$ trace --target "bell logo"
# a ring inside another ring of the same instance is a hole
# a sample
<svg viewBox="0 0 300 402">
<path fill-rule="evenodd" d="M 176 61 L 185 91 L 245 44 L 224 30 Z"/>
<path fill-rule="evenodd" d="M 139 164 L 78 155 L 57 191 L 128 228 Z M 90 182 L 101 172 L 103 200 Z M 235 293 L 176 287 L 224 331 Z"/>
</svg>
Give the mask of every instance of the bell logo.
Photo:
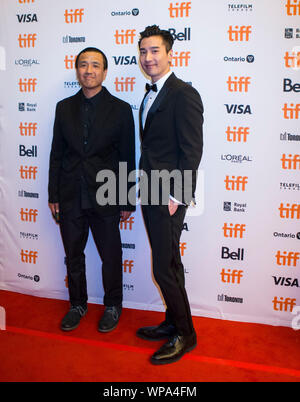
<svg viewBox="0 0 300 402">
<path fill-rule="evenodd" d="M 241 279 L 243 276 L 243 271 L 241 270 L 235 270 L 227 269 L 227 272 L 225 272 L 225 269 L 222 269 L 221 274 L 221 281 L 225 283 L 229 283 L 236 284 L 234 283 L 240 284 L 241 280 Z"/>
<path fill-rule="evenodd" d="M 37 79 L 35 77 L 34 79 L 30 78 L 29 79 L 23 78 L 25 79 L 20 78 L 19 83 L 18 82 L 20 92 L 35 92 L 36 87 L 37 83 Z"/>
<path fill-rule="evenodd" d="M 230 41 L 249 41 L 250 35 L 252 32 L 251 30 L 252 26 L 235 26 L 233 29 L 233 26 L 229 26 L 228 32 Z"/>
<path fill-rule="evenodd" d="M 283 311 L 288 312 L 286 311 L 292 312 L 294 307 L 296 306 L 296 300 L 294 297 L 293 299 L 289 298 L 284 299 L 283 297 L 278 298 L 276 295 L 273 300 L 273 309 L 276 311 Z"/>
<path fill-rule="evenodd" d="M 124 92 L 133 91 L 135 83 L 135 77 L 126 77 L 124 80 L 124 77 L 121 77 L 119 81 L 119 79 L 117 76 L 114 83 L 117 92 Z"/>
<path fill-rule="evenodd" d="M 37 123 L 29 122 L 31 123 L 23 123 L 21 122 L 19 126 L 20 134 L 22 136 L 35 136 L 37 131 Z"/>
<path fill-rule="evenodd" d="M 235 125 L 232 129 L 230 128 L 232 127 L 228 126 L 226 131 L 227 137 L 226 137 L 228 142 L 247 142 L 247 137 L 250 133 L 249 132 L 250 128 L 248 127 L 238 127 L 238 129 Z"/>
<path fill-rule="evenodd" d="M 244 233 L 246 229 L 246 225 L 244 224 L 235 224 L 235 225 L 231 223 L 229 225 L 226 223 L 224 223 L 223 230 L 224 237 L 229 238 L 227 237 L 234 238 L 243 238 Z"/>
<path fill-rule="evenodd" d="M 35 47 L 35 43 L 37 38 L 37 34 L 19 34 L 18 39 L 20 49 L 21 48 L 28 48 Z"/>
<path fill-rule="evenodd" d="M 287 0 L 285 7 L 286 7 L 288 17 L 289 16 L 300 16 L 300 0 Z"/>
<path fill-rule="evenodd" d="M 36 219 L 38 214 L 38 210 L 36 209 L 31 209 L 25 208 L 25 210 L 22 208 L 21 207 L 20 214 L 21 220 L 25 222 L 32 222 L 36 223 Z"/>
<path fill-rule="evenodd" d="M 228 91 L 231 92 L 248 92 L 249 87 L 250 83 L 250 77 L 234 77 L 234 79 L 230 76 L 229 75 L 227 83 L 228 85 Z"/>
<path fill-rule="evenodd" d="M 37 170 L 37 166 L 25 166 L 21 165 L 19 170 L 21 179 L 25 179 L 25 180 L 29 179 L 32 180 L 36 180 Z"/>
<path fill-rule="evenodd" d="M 278 209 L 280 212 L 280 218 L 285 219 L 300 219 L 300 204 L 294 204 L 290 205 L 288 202 L 285 207 L 283 203 L 281 203 L 279 208 Z"/>
<path fill-rule="evenodd" d="M 180 252 L 181 256 L 184 256 L 185 252 L 185 251 L 187 248 L 187 243 L 185 242 L 180 242 L 179 245 Z"/>
<path fill-rule="evenodd" d="M 73 55 L 70 56 L 66 55 L 64 60 L 65 64 L 65 68 L 69 70 L 70 69 L 74 69 L 75 67 L 76 55 L 75 56 Z"/>
<path fill-rule="evenodd" d="M 278 265 L 281 266 L 292 266 L 296 267 L 297 263 L 297 262 L 300 258 L 300 253 L 298 252 L 285 252 L 287 251 L 280 252 L 280 250 L 278 250 L 276 256 L 275 254 L 277 266 Z"/>
<path fill-rule="evenodd" d="M 170 18 L 178 18 L 189 17 L 190 15 L 191 6 L 191 2 L 182 2 L 180 3 L 176 2 L 175 4 L 170 2 L 169 11 Z"/>
<path fill-rule="evenodd" d="M 133 225 L 134 221 L 134 217 L 132 215 L 130 218 L 124 221 L 120 222 L 120 230 L 132 230 Z"/>
<path fill-rule="evenodd" d="M 171 66 L 174 67 L 180 67 L 187 66 L 189 65 L 189 61 L 191 57 L 190 54 L 192 53 L 189 51 L 186 52 L 184 51 L 178 54 L 178 52 L 174 52 L 173 54 Z"/>
<path fill-rule="evenodd" d="M 286 170 L 295 170 L 300 169 L 300 155 L 298 154 L 293 155 L 289 154 L 287 158 L 286 154 L 283 154 L 281 160 L 282 164 L 282 168 Z"/>
<path fill-rule="evenodd" d="M 132 272 L 132 270 L 134 266 L 134 261 L 132 260 L 124 260 L 123 264 L 122 264 L 123 266 L 123 270 L 126 274 L 128 269 L 128 273 L 133 273 Z"/>
<path fill-rule="evenodd" d="M 129 29 L 125 30 L 121 29 L 119 33 L 119 30 L 116 30 L 115 33 L 114 38 L 115 36 L 116 41 L 115 43 L 119 45 L 130 44 L 134 44 L 134 39 L 136 35 L 136 30 L 134 29 Z"/>
<path fill-rule="evenodd" d="M 288 107 L 287 103 L 285 103 L 283 108 L 282 109 L 284 112 L 284 119 L 299 119 L 300 108 L 300 104 L 293 105 L 295 104 L 291 103 L 289 107 Z"/>
<path fill-rule="evenodd" d="M 287 51 L 285 54 L 284 58 L 285 62 L 285 67 L 295 69 L 299 69 L 300 67 L 300 52 L 292 51 L 291 54 Z"/>
<path fill-rule="evenodd" d="M 230 191 L 245 191 L 246 185 L 249 182 L 247 181 L 248 177 L 246 176 L 243 177 L 238 175 L 236 179 L 235 176 L 231 176 L 231 180 L 227 174 L 225 181 L 224 179 L 226 191 L 227 190 Z"/>
<path fill-rule="evenodd" d="M 21 261 L 24 263 L 30 263 L 36 264 L 36 262 L 38 257 L 38 253 L 39 252 L 30 250 L 31 251 L 21 249 L 21 254 L 20 252 L 21 257 Z"/>
<path fill-rule="evenodd" d="M 82 8 L 80 9 L 66 9 L 64 14 L 66 23 L 82 23 L 82 18 L 84 14 L 84 9 Z"/>
</svg>

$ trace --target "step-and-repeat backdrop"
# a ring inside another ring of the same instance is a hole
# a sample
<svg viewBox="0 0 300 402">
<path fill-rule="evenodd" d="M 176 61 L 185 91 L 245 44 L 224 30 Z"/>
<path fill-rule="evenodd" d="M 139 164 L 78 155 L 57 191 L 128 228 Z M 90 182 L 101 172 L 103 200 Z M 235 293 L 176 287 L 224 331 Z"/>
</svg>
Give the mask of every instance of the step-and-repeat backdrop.
<svg viewBox="0 0 300 402">
<path fill-rule="evenodd" d="M 300 272 L 300 154 L 299 103 L 300 81 L 300 0 L 209 0 L 176 1 L 162 0 L 1 0 L 0 27 L 0 231 L 0 288 L 43 297 L 68 299 L 66 270 L 59 228 L 52 219 L 47 201 L 48 164 L 56 102 L 77 92 L 79 88 L 74 68 L 75 56 L 86 46 L 97 46 L 107 54 L 109 65 L 105 85 L 112 94 L 130 103 L 136 122 L 137 161 L 139 157 L 138 112 L 146 80 L 139 67 L 137 42 L 141 31 L 148 25 L 156 24 L 172 33 L 175 40 L 172 67 L 177 76 L 193 85 L 201 94 L 205 108 L 204 153 L 199 172 L 196 208 L 191 208 L 185 221 L 180 246 L 186 277 L 186 283 L 193 315 L 275 325 L 291 326 L 298 313 L 300 302 L 299 276 Z M 124 307 L 162 311 L 163 306 L 160 295 L 152 279 L 150 250 L 139 207 L 129 220 L 120 226 L 123 246 Z M 86 249 L 89 302 L 102 303 L 101 262 L 90 237 Z"/>
</svg>

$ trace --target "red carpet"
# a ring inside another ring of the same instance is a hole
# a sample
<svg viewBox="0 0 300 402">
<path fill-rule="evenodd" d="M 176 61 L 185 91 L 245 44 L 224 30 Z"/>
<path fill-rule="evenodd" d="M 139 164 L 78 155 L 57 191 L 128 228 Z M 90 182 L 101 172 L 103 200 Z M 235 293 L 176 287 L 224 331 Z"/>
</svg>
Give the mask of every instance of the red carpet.
<svg viewBox="0 0 300 402">
<path fill-rule="evenodd" d="M 158 367 L 149 364 L 149 357 L 163 342 L 149 342 L 135 337 L 135 331 L 140 326 L 153 325 L 163 320 L 163 313 L 124 309 L 117 329 L 109 334 L 102 334 L 97 331 L 97 325 L 104 306 L 90 304 L 88 313 L 76 330 L 69 333 L 60 332 L 59 323 L 68 308 L 68 302 L 34 297 L 0 290 L 0 305 L 6 309 L 6 330 L 0 330 L 0 382 L 20 381 L 25 382 L 58 381 L 87 382 L 177 382 L 236 381 L 259 382 L 265 381 L 280 382 L 300 382 L 300 331 L 295 331 L 289 328 L 250 324 L 194 317 L 194 322 L 198 337 L 198 345 L 195 350 L 187 354 L 177 363 Z"/>
</svg>

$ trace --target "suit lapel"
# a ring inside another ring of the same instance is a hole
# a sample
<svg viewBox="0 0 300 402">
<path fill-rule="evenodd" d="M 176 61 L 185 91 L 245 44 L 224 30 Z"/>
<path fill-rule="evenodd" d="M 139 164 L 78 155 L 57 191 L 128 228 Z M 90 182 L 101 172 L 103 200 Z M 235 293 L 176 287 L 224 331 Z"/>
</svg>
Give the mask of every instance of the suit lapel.
<svg viewBox="0 0 300 402">
<path fill-rule="evenodd" d="M 158 109 L 163 103 L 166 100 L 169 93 L 172 88 L 175 77 L 174 73 L 172 73 L 168 79 L 166 81 L 162 88 L 159 92 L 156 98 L 148 112 L 146 121 L 144 129 L 142 129 L 143 137 L 145 136 L 150 126 L 154 116 Z M 142 106 L 140 109 L 140 125 L 142 128 L 141 121 L 141 114 Z M 143 106 L 143 101 L 142 104 Z"/>
</svg>

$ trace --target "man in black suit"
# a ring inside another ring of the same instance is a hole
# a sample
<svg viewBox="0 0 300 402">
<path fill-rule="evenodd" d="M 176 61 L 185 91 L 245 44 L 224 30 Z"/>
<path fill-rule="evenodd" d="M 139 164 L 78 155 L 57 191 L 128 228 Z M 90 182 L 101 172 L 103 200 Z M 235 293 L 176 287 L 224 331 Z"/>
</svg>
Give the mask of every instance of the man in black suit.
<svg viewBox="0 0 300 402">
<path fill-rule="evenodd" d="M 87 291 L 85 257 L 84 251 L 90 227 L 98 251 L 102 260 L 102 272 L 105 310 L 98 327 L 100 332 L 109 332 L 117 326 L 122 308 L 122 253 L 119 226 L 120 219 L 127 220 L 135 207 L 127 200 L 121 205 L 117 197 L 115 202 L 106 203 L 105 196 L 98 192 L 106 181 L 98 178 L 97 172 L 110 171 L 116 179 L 116 188 L 109 189 L 113 193 L 119 189 L 118 176 L 120 162 L 126 162 L 128 171 L 135 170 L 135 138 L 133 117 L 130 105 L 112 95 L 102 85 L 107 73 L 107 59 L 103 52 L 95 48 L 85 48 L 77 57 L 75 66 L 78 80 L 82 89 L 75 95 L 58 102 L 56 109 L 49 173 L 49 206 L 53 215 L 60 224 L 60 229 L 66 256 L 68 283 L 71 308 L 61 322 L 61 329 L 67 331 L 75 329 L 87 311 Z"/>
<path fill-rule="evenodd" d="M 147 90 L 140 109 L 141 156 L 140 168 L 143 172 L 141 179 L 141 195 L 144 186 L 148 181 L 148 197 L 142 199 L 142 211 L 152 250 L 154 278 L 159 286 L 166 305 L 166 314 L 164 322 L 157 326 L 140 328 L 137 332 L 138 337 L 149 340 L 158 340 L 166 338 L 169 340 L 151 357 L 152 364 L 164 364 L 177 361 L 188 351 L 192 350 L 197 344 L 189 303 L 185 288 L 184 268 L 180 257 L 179 242 L 187 206 L 191 204 L 194 197 L 197 170 L 201 159 L 203 143 L 202 137 L 203 107 L 200 96 L 194 88 L 176 77 L 170 70 L 173 40 L 169 31 L 161 30 L 155 25 L 146 28 L 142 33 L 139 41 L 140 63 L 146 75 L 150 77 L 153 85 L 146 84 Z M 162 172 L 169 174 L 170 182 L 157 180 Z M 152 183 L 160 183 L 156 187 L 150 186 L 152 177 Z M 148 180 L 143 180 L 144 175 Z"/>
</svg>

